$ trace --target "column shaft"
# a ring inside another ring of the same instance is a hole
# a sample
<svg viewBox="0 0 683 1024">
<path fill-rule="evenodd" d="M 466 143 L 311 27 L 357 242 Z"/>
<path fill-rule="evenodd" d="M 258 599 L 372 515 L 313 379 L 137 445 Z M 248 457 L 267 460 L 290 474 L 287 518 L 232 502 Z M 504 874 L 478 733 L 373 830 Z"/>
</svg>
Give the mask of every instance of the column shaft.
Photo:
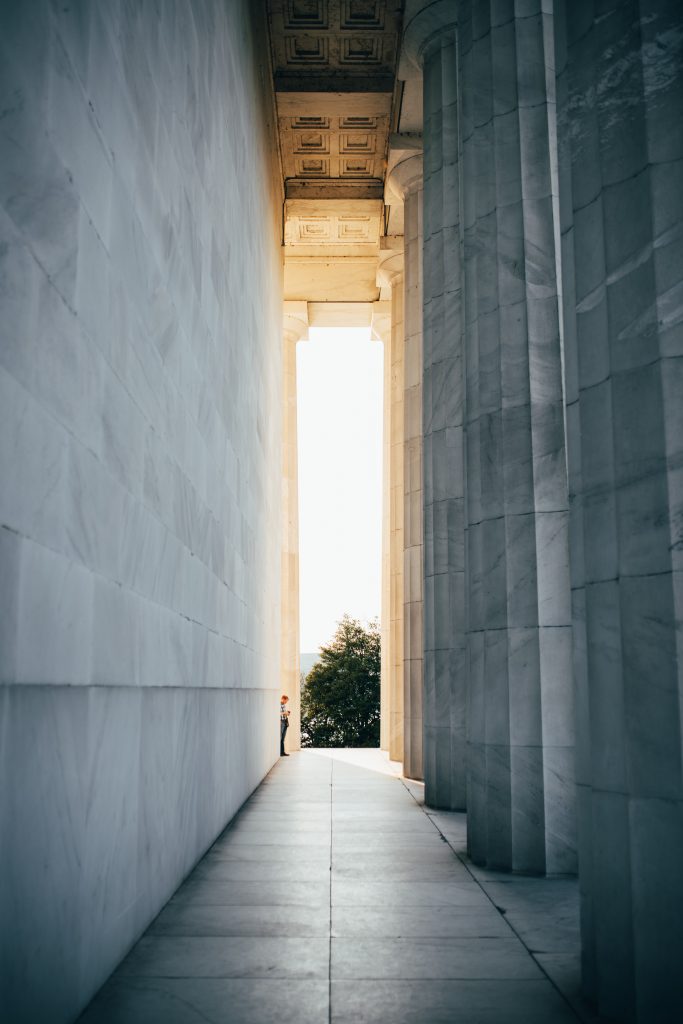
<svg viewBox="0 0 683 1024">
<path fill-rule="evenodd" d="M 424 476 L 424 768 L 426 802 L 432 806 L 463 809 L 466 797 L 465 717 L 466 713 L 464 510 L 463 438 L 463 330 L 461 300 L 460 212 L 458 181 L 458 128 L 456 44 L 454 28 L 444 31 L 424 56 L 424 282 L 423 382 Z"/>
<path fill-rule="evenodd" d="M 391 288 L 392 301 L 380 301 L 374 304 L 372 320 L 372 334 L 384 346 L 383 423 L 383 508 L 382 539 L 381 682 L 380 705 L 381 724 L 380 745 L 395 760 L 402 760 L 403 712 L 402 674 L 403 670 L 403 631 L 402 614 L 398 614 L 398 608 L 402 606 L 403 509 L 397 502 L 398 493 L 402 494 L 402 463 L 397 465 L 398 456 L 402 455 L 402 348 L 399 356 L 395 348 L 398 340 L 402 345 L 402 251 L 386 253 L 380 263 L 378 278 L 384 288 Z M 399 263 L 401 272 L 382 270 L 382 262 Z M 398 383 L 401 388 L 399 403 Z"/>
<path fill-rule="evenodd" d="M 527 872 L 569 873 L 576 870 L 573 745 L 574 725 L 568 549 L 568 512 L 558 300 L 549 103 L 546 81 L 545 17 L 540 11 L 517 18 L 511 8 L 505 18 L 492 0 L 465 0 L 459 6 L 459 46 L 461 67 L 467 391 L 466 396 L 469 717 L 468 724 L 468 839 L 471 858 L 490 867 Z"/>
<path fill-rule="evenodd" d="M 383 474 L 382 491 L 382 573 L 381 614 L 381 664 L 380 687 L 380 748 L 389 752 L 390 739 L 391 702 L 390 698 L 391 682 L 391 561 L 390 553 L 391 539 L 391 494 L 390 490 L 391 436 L 391 375 L 390 336 L 383 344 L 384 355 L 383 370 L 383 447 L 382 470 Z"/>
<path fill-rule="evenodd" d="M 403 761 L 404 727 L 404 695 L 403 672 L 404 642 L 404 336 L 403 309 L 403 275 L 399 274 L 392 277 L 391 304 L 390 381 L 391 393 L 390 416 L 390 549 L 390 720 L 389 753 L 392 760 Z"/>
<path fill-rule="evenodd" d="M 404 290 L 404 587 L 404 660 L 403 667 L 404 689 L 404 774 L 415 779 L 423 779 L 423 485 L 422 384 L 423 363 L 422 340 L 422 298 L 423 194 L 421 188 L 407 192 L 404 202 L 404 233 L 405 255 Z"/>
<path fill-rule="evenodd" d="M 282 692 L 289 694 L 290 717 L 286 743 L 289 750 L 300 749 L 300 650 L 299 627 L 299 542 L 296 353 L 296 342 L 306 338 L 308 326 L 307 303 L 285 302 L 283 341 L 283 406 L 282 473 L 283 482 L 281 572 L 281 630 L 280 683 Z"/>
<path fill-rule="evenodd" d="M 584 987 L 606 1017 L 654 1024 L 683 1019 L 682 925 L 683 891 L 682 653 L 683 393 L 683 71 L 680 4 L 663 0 L 625 0 L 601 5 L 599 15 L 588 5 L 557 5 L 558 126 L 562 143 L 560 160 L 571 526 L 571 570 L 579 743 L 577 752 Z"/>
</svg>

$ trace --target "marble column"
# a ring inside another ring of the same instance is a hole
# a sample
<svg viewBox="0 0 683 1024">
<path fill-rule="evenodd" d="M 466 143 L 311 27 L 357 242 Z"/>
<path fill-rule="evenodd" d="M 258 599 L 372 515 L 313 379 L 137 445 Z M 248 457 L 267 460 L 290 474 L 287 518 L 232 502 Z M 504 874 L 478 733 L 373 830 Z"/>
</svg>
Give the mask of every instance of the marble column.
<svg viewBox="0 0 683 1024">
<path fill-rule="evenodd" d="M 380 254 L 377 276 L 378 284 L 383 288 L 391 290 L 391 319 L 389 344 L 385 348 L 385 400 L 388 405 L 389 469 L 389 602 L 388 675 L 389 724 L 388 747 L 390 758 L 397 761 L 403 761 L 404 708 L 403 689 L 404 612 L 403 581 L 404 513 L 403 504 L 403 409 L 404 405 L 403 318 L 403 251 L 402 240 L 386 240 L 386 245 L 399 244 L 400 248 L 386 248 Z"/>
<path fill-rule="evenodd" d="M 463 330 L 461 296 L 460 210 L 458 180 L 458 131 L 455 2 L 441 0 L 407 10 L 403 44 L 405 62 L 422 71 L 424 92 L 423 321 L 423 429 L 424 629 L 423 754 L 426 803 L 436 807 L 464 809 L 466 801 L 466 628 L 464 535 L 463 402 Z"/>
<path fill-rule="evenodd" d="M 617 0 L 599 5 L 560 3 L 555 11 L 563 255 L 574 650 L 577 694 L 577 753 L 584 988 L 606 1018 L 655 1024 L 683 1019 L 683 774 L 682 770 L 683 450 L 683 37 L 680 2 Z"/>
<path fill-rule="evenodd" d="M 390 653 L 391 635 L 391 571 L 390 554 L 391 532 L 390 481 L 391 442 L 391 362 L 390 357 L 391 335 L 391 300 L 373 303 L 371 323 L 371 337 L 382 344 L 384 352 L 383 369 L 383 437 L 382 460 L 382 525 L 381 610 L 380 619 L 381 641 L 380 702 L 380 748 L 388 752 L 390 743 L 391 700 L 391 657 Z"/>
<path fill-rule="evenodd" d="M 404 381 L 403 454 L 404 516 L 403 582 L 404 598 L 403 628 L 404 640 L 403 673 L 404 738 L 403 749 L 404 774 L 413 779 L 423 779 L 423 548 L 422 383 L 422 258 L 423 162 L 420 145 L 415 144 L 401 153 L 387 177 L 385 202 L 390 205 L 397 201 L 403 208 L 404 240 Z"/>
<path fill-rule="evenodd" d="M 284 305 L 283 326 L 283 408 L 282 473 L 283 483 L 281 577 L 281 631 L 280 680 L 282 692 L 288 694 L 291 714 L 286 743 L 288 751 L 298 750 L 300 746 L 300 651 L 299 628 L 299 543 L 296 354 L 297 342 L 308 340 L 308 303 L 286 301 Z"/>
<path fill-rule="evenodd" d="M 468 847 L 472 860 L 487 867 L 531 873 L 571 873 L 576 871 L 573 682 L 572 678 L 567 486 L 553 194 L 554 76 L 547 80 L 546 64 L 552 69 L 552 18 L 541 13 L 541 1 L 527 3 L 517 17 L 516 6 L 483 0 L 462 0 L 458 7 L 465 302 L 468 662 Z"/>
</svg>

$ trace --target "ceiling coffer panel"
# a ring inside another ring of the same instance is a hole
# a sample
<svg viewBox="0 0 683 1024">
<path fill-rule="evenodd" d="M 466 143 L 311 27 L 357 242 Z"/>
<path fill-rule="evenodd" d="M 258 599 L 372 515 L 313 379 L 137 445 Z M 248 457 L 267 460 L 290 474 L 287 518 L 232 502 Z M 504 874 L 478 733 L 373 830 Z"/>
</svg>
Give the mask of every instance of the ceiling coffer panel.
<svg viewBox="0 0 683 1024">
<path fill-rule="evenodd" d="M 270 0 L 269 13 L 276 88 L 287 83 L 287 78 L 298 78 L 302 72 L 324 69 L 327 73 L 389 79 L 391 86 L 396 64 L 401 4 L 395 0 Z"/>
</svg>

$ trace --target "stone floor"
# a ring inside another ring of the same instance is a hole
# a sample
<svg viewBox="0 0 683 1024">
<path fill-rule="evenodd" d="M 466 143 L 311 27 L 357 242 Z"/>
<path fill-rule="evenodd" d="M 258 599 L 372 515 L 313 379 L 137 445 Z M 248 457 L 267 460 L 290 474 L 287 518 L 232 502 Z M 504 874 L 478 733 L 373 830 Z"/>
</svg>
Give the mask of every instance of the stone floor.
<svg viewBox="0 0 683 1024">
<path fill-rule="evenodd" d="M 150 927 L 80 1019 L 82 1024 L 325 1024 L 564 1024 L 595 1020 L 578 998 L 578 894 L 575 880 L 514 878 L 474 868 L 465 857 L 465 815 L 426 811 L 422 804 L 422 786 L 397 778 L 395 767 L 378 751 L 306 751 L 279 762 Z"/>
</svg>

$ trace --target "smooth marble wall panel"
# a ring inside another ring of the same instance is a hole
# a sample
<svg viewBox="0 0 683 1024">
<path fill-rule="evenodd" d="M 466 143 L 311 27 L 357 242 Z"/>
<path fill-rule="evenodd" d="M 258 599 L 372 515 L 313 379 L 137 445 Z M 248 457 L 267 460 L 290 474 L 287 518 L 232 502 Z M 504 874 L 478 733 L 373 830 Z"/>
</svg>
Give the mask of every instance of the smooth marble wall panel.
<svg viewBox="0 0 683 1024">
<path fill-rule="evenodd" d="M 0 513 L 1 850 L 2 994 L 0 1017 L 14 1023 L 72 1020 L 277 757 L 282 392 L 280 187 L 272 103 L 261 68 L 268 44 L 259 6 L 241 0 L 228 4 L 65 4 L 4 3 L 0 12 Z"/>
<path fill-rule="evenodd" d="M 683 905 L 681 872 L 671 866 L 683 862 L 682 808 L 680 531 L 683 382 L 681 377 L 683 268 L 683 23 L 679 4 L 665 0 L 603 4 L 599 15 L 589 6 L 563 2 L 557 7 L 556 50 L 569 460 L 572 605 L 577 706 L 583 966 L 583 987 L 603 1015 L 619 1021 L 664 1022 L 683 1016 L 683 933 L 678 909 Z"/>
<path fill-rule="evenodd" d="M 278 743 L 276 720 L 264 725 L 277 698 L 276 690 L 187 688 L 21 686 L 3 686 L 0 701 L 3 842 L 0 846 L 0 912 L 2 916 L 0 994 L 3 1021 L 72 1021 L 250 793 L 261 781 L 263 764 L 271 762 Z"/>
<path fill-rule="evenodd" d="M 561 342 L 559 329 L 553 160 L 553 92 L 548 89 L 546 48 L 552 37 L 552 19 L 540 12 L 474 0 L 459 4 L 458 40 L 460 76 L 466 363 L 467 575 L 469 694 L 468 749 L 469 789 L 468 842 L 473 860 L 488 867 L 525 872 L 571 873 L 576 870 L 573 750 L 574 712 L 572 672 L 566 464 L 565 458 Z"/>
</svg>

